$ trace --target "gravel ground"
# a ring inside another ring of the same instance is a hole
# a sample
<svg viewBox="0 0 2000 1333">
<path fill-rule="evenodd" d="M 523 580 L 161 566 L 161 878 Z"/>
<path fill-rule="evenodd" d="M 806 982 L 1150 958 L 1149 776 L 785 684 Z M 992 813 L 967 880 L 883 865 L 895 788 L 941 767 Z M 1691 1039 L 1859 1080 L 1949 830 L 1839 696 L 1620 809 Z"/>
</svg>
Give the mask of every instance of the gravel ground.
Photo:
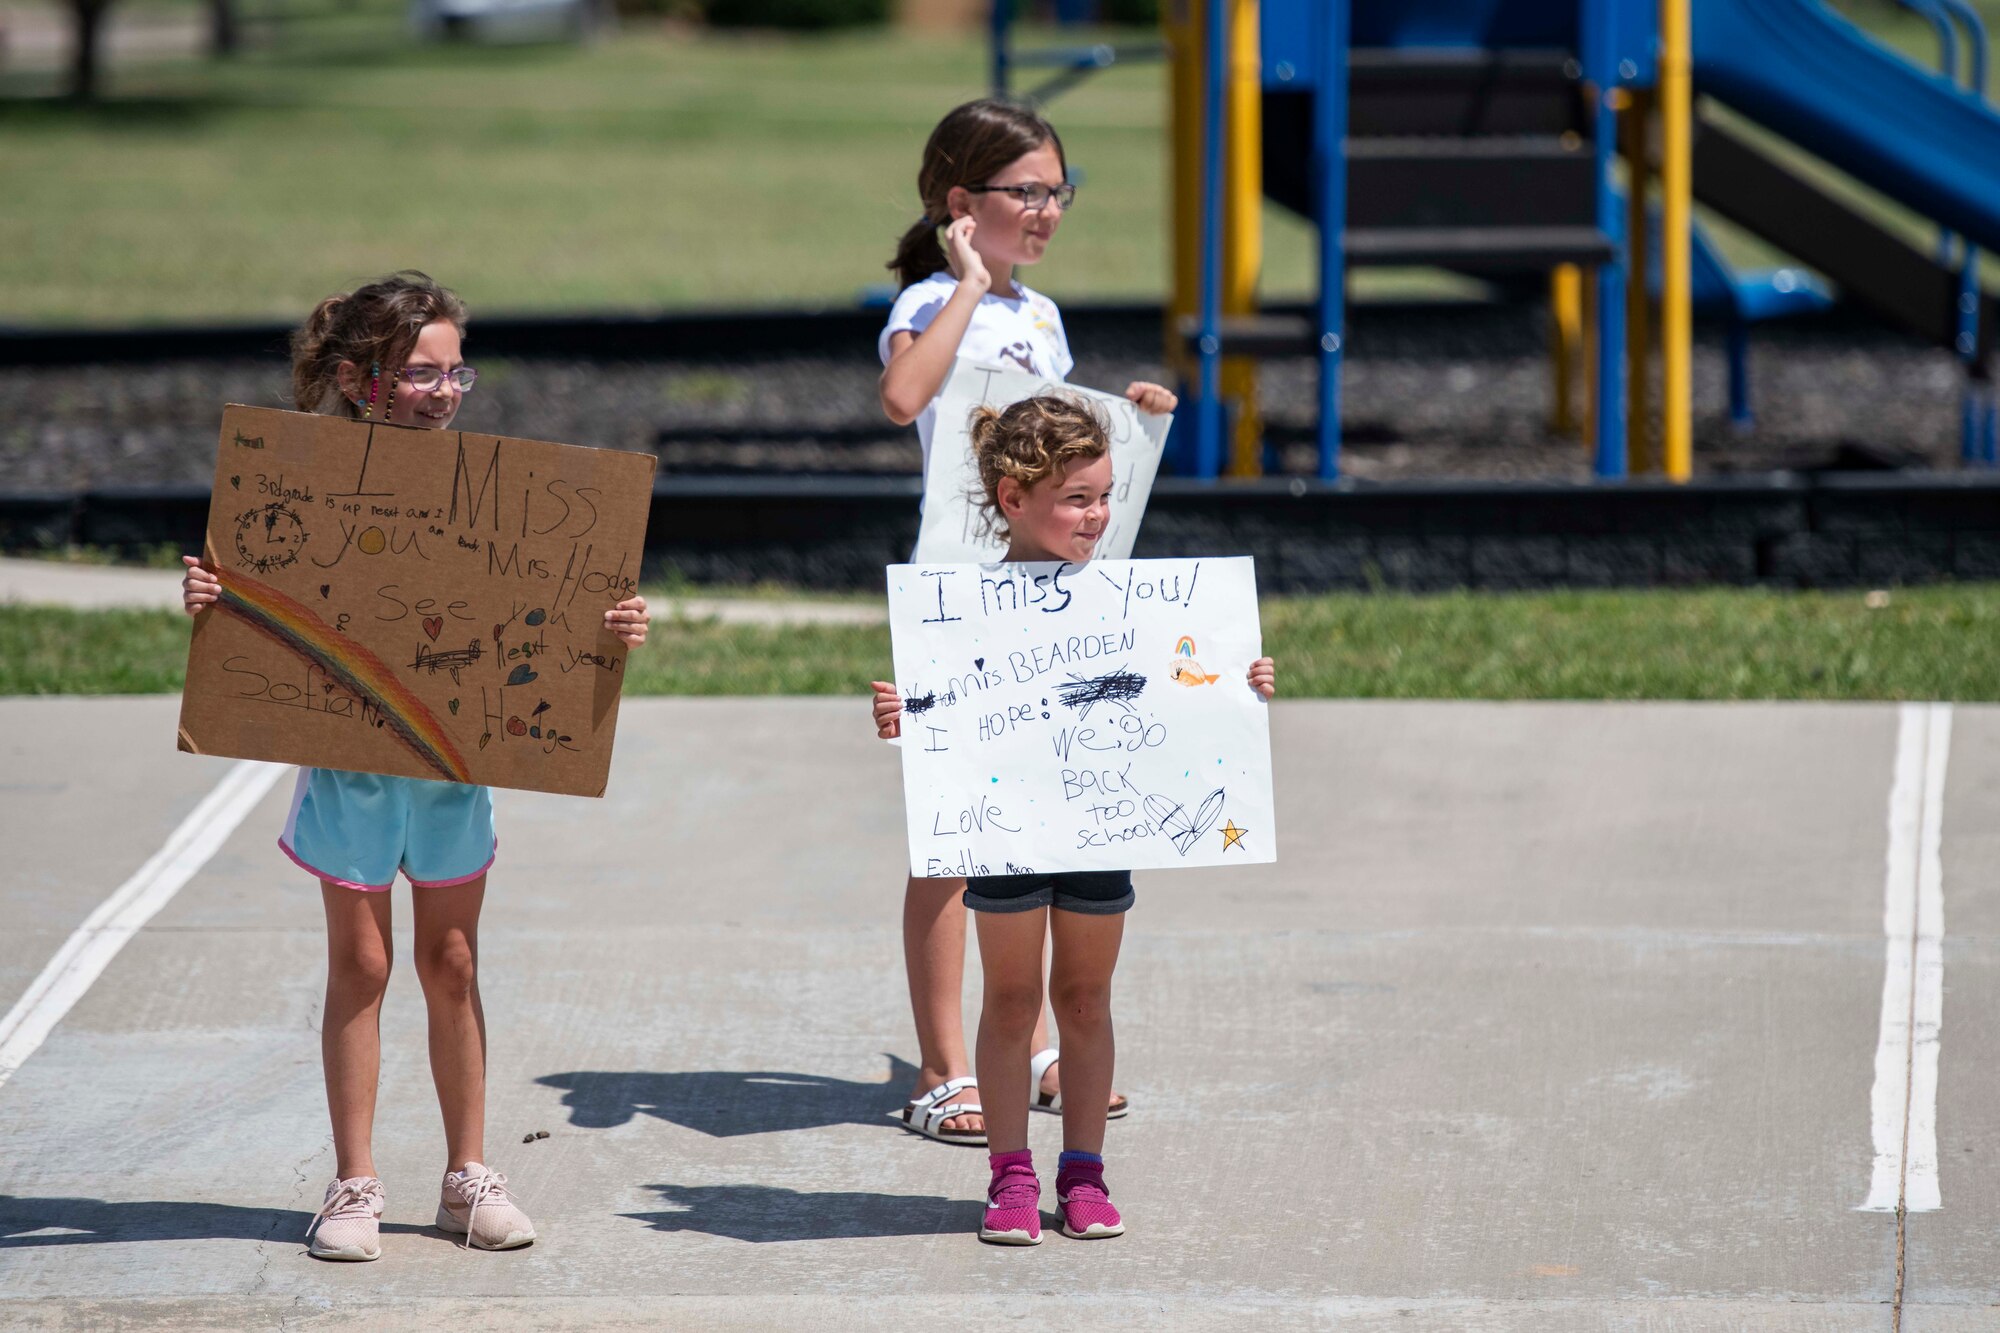
<svg viewBox="0 0 2000 1333">
<path fill-rule="evenodd" d="M 459 421 L 468 429 L 657 453 L 666 472 L 769 471 L 910 472 L 918 466 L 914 434 L 887 426 L 876 405 L 873 347 L 846 356 L 754 361 L 595 362 L 478 358 L 476 323 L 469 348 L 483 375 Z M 1370 479 L 1584 479 L 1590 472 L 1582 445 L 1550 432 L 1545 316 L 1533 306 L 1357 310 L 1344 385 L 1347 475 Z M 1836 315 L 1811 324 L 1765 327 L 1754 339 L 1755 428 L 1738 435 L 1726 420 L 1724 362 L 1718 333 L 1699 338 L 1694 362 L 1697 470 L 1708 474 L 1880 463 L 1957 468 L 1958 369 L 1950 356 Z M 206 482 L 212 472 L 218 411 L 226 401 L 286 406 L 287 369 L 279 361 L 182 361 L 122 365 L 0 369 L 0 489 L 21 491 Z M 1157 337 L 1131 328 L 1084 349 L 1075 382 L 1115 388 L 1134 378 L 1165 379 Z M 1263 378 L 1265 409 L 1279 439 L 1309 440 L 1315 391 L 1315 367 L 1303 358 L 1267 362 Z M 1309 473 L 1315 460 L 1310 445 L 1290 442 L 1282 451 L 1287 471 Z"/>
</svg>

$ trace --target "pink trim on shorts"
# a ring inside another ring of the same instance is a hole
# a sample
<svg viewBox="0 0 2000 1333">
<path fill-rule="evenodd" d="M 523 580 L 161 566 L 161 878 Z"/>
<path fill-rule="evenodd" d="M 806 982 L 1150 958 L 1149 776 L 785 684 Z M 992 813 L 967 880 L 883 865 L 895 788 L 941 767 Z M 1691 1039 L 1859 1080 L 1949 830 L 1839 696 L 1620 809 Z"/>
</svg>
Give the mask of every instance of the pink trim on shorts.
<svg viewBox="0 0 2000 1333">
<path fill-rule="evenodd" d="M 304 861 L 281 837 L 277 842 L 278 846 L 295 864 L 324 881 L 359 892 L 386 892 L 392 888 L 393 880 L 388 884 L 374 885 L 364 884 L 334 876 Z"/>
<path fill-rule="evenodd" d="M 458 886 L 472 881 L 486 874 L 497 857 L 497 837 L 494 844 L 494 851 L 479 869 L 467 875 L 443 880 L 428 880 L 420 881 L 408 875 L 407 869 L 403 870 L 406 877 L 415 888 L 438 888 Z"/>
</svg>

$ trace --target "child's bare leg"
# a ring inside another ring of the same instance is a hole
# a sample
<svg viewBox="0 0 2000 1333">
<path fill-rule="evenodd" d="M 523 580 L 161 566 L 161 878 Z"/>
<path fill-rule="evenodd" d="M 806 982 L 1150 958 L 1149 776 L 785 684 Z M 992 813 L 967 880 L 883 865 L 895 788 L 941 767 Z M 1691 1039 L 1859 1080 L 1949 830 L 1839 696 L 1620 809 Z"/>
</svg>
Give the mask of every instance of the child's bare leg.
<svg viewBox="0 0 2000 1333">
<path fill-rule="evenodd" d="M 1111 981 L 1122 941 L 1124 914 L 1093 914 L 1054 909 L 1049 914 L 1054 947 L 1049 989 L 1061 1036 L 1066 1087 L 1062 1110 L 1065 1150 L 1102 1154 L 1116 1056 L 1110 1005 Z"/>
<path fill-rule="evenodd" d="M 921 879 L 912 877 L 907 880 L 903 925 L 906 965 L 921 1062 L 912 1096 L 922 1095 L 945 1081 L 971 1073 L 964 1037 L 962 994 L 966 936 L 963 879 Z M 979 1113 L 966 1113 L 943 1121 L 942 1129 L 973 1133 L 986 1127 Z"/>
<path fill-rule="evenodd" d="M 1061 1092 L 1063 1086 L 1061 1078 L 1062 1061 L 1058 1060 L 1048 1066 L 1034 1092 L 1038 1095 L 1052 1097 Z M 1050 1029 L 1046 1014 L 1038 1016 L 1032 1043 L 1033 1050 L 1037 1052 L 1047 1049 L 1053 1044 L 1049 1039 Z M 1118 1100 L 1118 1095 L 1114 1089 L 1108 1095 L 1107 1105 Z M 1044 976 L 1048 975 L 1048 968 L 1044 966 Z"/>
<path fill-rule="evenodd" d="M 977 1036 L 977 1070 L 985 1104 L 989 1151 L 996 1154 L 1027 1149 L 1027 1133 L 1031 1044 L 1044 1002 L 1042 958 L 1050 911 L 1044 906 L 1021 912 L 976 912 L 984 979 L 982 1011 Z"/>
<path fill-rule="evenodd" d="M 477 981 L 477 928 L 486 880 L 484 875 L 463 885 L 415 889 L 415 962 L 428 1009 L 430 1061 L 447 1139 L 447 1171 L 460 1171 L 468 1161 L 486 1162 L 483 1143 L 486 1058 L 486 1032 Z"/>
<path fill-rule="evenodd" d="M 323 1067 L 336 1156 L 336 1176 L 342 1180 L 377 1174 L 372 1157 L 372 1127 L 380 1068 L 379 1016 L 392 958 L 390 897 L 388 893 L 362 892 L 322 880 L 328 944 L 328 975 L 322 1025 Z"/>
</svg>

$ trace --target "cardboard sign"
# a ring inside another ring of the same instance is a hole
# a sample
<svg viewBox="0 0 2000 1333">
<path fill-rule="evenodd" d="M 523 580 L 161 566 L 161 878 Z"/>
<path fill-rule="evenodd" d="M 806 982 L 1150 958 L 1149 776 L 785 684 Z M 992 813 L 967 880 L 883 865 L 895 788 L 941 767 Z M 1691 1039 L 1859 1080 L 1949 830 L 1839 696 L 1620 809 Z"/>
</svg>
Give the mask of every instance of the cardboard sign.
<svg viewBox="0 0 2000 1333">
<path fill-rule="evenodd" d="M 1021 564 L 910 564 L 889 567 L 888 578 L 896 683 L 903 699 L 901 748 L 912 875 L 924 877 L 1179 867 L 1276 860 L 1267 704 L 1247 683 L 1248 667 L 1262 655 L 1253 560 L 1240 558 Z"/>
<path fill-rule="evenodd" d="M 221 601 L 196 616 L 179 728 L 181 750 L 356 771 L 592 796 L 604 793 L 626 656 L 624 643 L 603 627 L 603 612 L 636 590 L 656 460 L 646 455 L 230 405 L 224 414 L 203 562 L 222 581 Z"/>
<path fill-rule="evenodd" d="M 1001 560 L 1007 547 L 992 531 L 981 505 L 983 497 L 968 427 L 972 410 L 981 405 L 1003 408 L 1028 397 L 1061 393 L 1087 400 L 1098 407 L 1108 425 L 1114 476 L 1110 520 L 1095 552 L 1098 559 L 1129 559 L 1161 460 L 1171 416 L 1143 414 L 1126 398 L 1012 370 L 987 367 L 960 359 L 939 394 L 916 559 L 924 562 Z"/>
</svg>

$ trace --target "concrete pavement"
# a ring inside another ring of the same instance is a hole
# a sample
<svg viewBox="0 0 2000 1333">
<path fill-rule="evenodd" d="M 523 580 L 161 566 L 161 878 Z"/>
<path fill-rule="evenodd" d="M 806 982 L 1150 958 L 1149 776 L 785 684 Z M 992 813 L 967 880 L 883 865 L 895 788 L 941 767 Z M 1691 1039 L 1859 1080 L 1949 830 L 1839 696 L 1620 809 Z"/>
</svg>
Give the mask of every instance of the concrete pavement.
<svg viewBox="0 0 2000 1333">
<path fill-rule="evenodd" d="M 601 803 L 501 792 L 501 851 L 484 924 L 482 983 L 491 1028 L 490 1155 L 530 1206 L 542 1239 L 522 1253 L 464 1253 L 428 1226 L 442 1149 L 405 937 L 388 1004 L 376 1152 L 391 1200 L 381 1262 L 335 1266 L 306 1259 L 300 1237 L 331 1171 L 316 1040 L 324 950 L 315 891 L 272 845 L 290 787 L 282 784 L 118 959 L 0 1094 L 0 1326 L 482 1326 L 592 1328 L 885 1328 L 1083 1321 L 1147 1328 L 1887 1330 L 1896 1260 L 1894 1216 L 1856 1211 L 1870 1184 L 1870 1091 L 1883 985 L 1885 816 L 1898 723 L 1894 706 L 1278 704 L 1272 720 L 1281 824 L 1277 866 L 1143 875 L 1118 980 L 1120 1084 L 1136 1109 L 1109 1132 L 1110 1180 L 1132 1234 L 1001 1252 L 973 1240 L 984 1155 L 922 1141 L 892 1126 L 914 1060 L 899 957 L 900 829 L 895 753 L 867 734 L 860 700 L 627 701 L 610 793 Z M 0 794 L 16 866 L 1 892 L 0 1006 L 10 1005 L 66 932 L 161 842 L 221 769 L 172 751 L 173 700 L 0 700 L 0 750 L 15 781 Z M 2000 1204 L 2000 1072 L 1988 1055 L 2000 1002 L 2000 835 L 1985 816 L 2000 796 L 2000 709 L 1957 709 L 1944 828 L 1947 986 L 1938 1116 L 1943 1210 L 1909 1218 L 1906 1329 L 2000 1328 L 1993 1257 Z M 1052 1163 L 1060 1127 L 1036 1116 L 1034 1147 Z"/>
</svg>

